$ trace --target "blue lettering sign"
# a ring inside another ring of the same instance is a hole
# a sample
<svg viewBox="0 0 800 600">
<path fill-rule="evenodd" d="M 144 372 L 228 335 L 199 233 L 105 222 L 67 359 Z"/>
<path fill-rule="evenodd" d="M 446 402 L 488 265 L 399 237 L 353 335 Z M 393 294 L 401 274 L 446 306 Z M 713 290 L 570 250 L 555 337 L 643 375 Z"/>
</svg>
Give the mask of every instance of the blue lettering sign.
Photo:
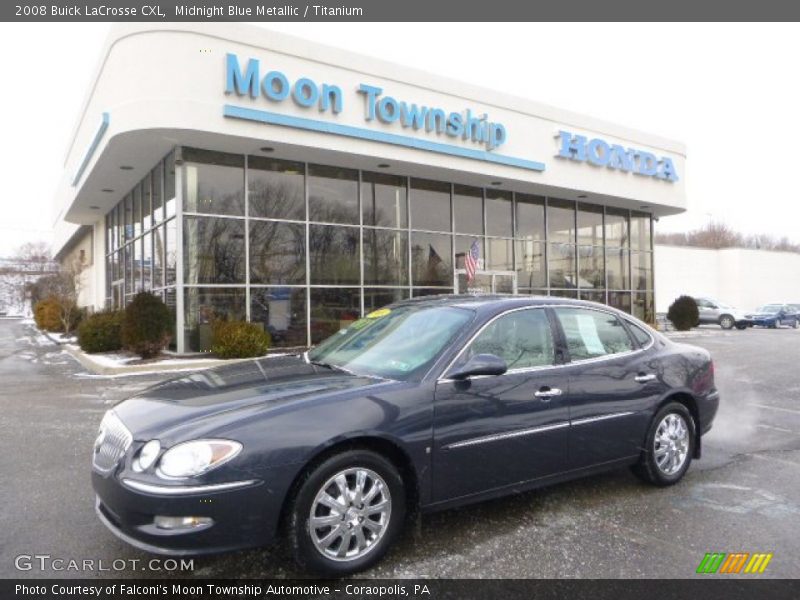
<svg viewBox="0 0 800 600">
<path fill-rule="evenodd" d="M 557 136 L 559 147 L 556 157 L 579 162 L 588 162 L 593 165 L 674 182 L 679 180 L 673 161 L 667 157 L 658 157 L 652 153 L 634 148 L 626 148 L 617 144 L 611 144 L 600 138 L 589 139 L 584 136 L 561 130 Z"/>
</svg>

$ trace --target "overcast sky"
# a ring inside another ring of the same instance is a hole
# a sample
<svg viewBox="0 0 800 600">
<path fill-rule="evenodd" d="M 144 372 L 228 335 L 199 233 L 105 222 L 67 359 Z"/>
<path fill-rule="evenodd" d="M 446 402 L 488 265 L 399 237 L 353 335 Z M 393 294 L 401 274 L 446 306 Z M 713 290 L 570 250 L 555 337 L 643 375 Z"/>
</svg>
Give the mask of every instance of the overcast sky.
<svg viewBox="0 0 800 600">
<path fill-rule="evenodd" d="M 800 241 L 796 149 L 800 134 L 800 84 L 792 66 L 800 54 L 800 26 L 793 24 L 720 25 L 644 24 L 348 24 L 270 23 L 263 26 L 561 107 L 682 141 L 688 148 L 686 180 L 689 210 L 685 215 L 660 219 L 660 231 L 678 231 L 702 225 L 714 218 L 746 233 L 770 233 Z M 4 81 L 0 104 L 0 163 L 5 192 L 0 228 L 0 257 L 26 241 L 51 239 L 52 199 L 60 174 L 64 152 L 110 24 L 17 24 L 1 23 L 0 28 L 0 60 Z"/>
</svg>

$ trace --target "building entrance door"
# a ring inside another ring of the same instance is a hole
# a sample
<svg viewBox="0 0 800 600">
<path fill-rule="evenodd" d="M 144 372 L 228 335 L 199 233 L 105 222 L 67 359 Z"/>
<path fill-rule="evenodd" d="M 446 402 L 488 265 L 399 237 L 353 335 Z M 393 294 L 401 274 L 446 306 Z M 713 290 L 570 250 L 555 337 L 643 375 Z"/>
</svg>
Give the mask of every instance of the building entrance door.
<svg viewBox="0 0 800 600">
<path fill-rule="evenodd" d="M 465 269 L 457 269 L 455 272 L 455 278 L 454 285 L 456 294 L 488 294 L 492 293 L 505 294 L 517 294 L 517 281 L 516 272 L 512 271 L 477 271 L 473 280 L 468 283 Z"/>
</svg>

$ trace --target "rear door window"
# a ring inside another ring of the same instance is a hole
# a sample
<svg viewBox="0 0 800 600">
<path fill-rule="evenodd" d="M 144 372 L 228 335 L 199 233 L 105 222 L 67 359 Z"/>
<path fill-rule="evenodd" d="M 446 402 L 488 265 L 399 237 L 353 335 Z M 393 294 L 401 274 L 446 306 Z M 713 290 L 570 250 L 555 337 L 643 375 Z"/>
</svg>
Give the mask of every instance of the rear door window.
<svg viewBox="0 0 800 600">
<path fill-rule="evenodd" d="M 578 308 L 556 308 L 555 311 L 564 332 L 569 353 L 573 361 L 582 360 L 633 351 L 633 344 L 621 321 L 614 315 L 601 311 Z"/>
<path fill-rule="evenodd" d="M 638 343 L 641 347 L 645 347 L 649 345 L 652 339 L 652 337 L 646 330 L 641 327 L 630 321 L 627 321 L 630 330 L 633 336 Z"/>
</svg>

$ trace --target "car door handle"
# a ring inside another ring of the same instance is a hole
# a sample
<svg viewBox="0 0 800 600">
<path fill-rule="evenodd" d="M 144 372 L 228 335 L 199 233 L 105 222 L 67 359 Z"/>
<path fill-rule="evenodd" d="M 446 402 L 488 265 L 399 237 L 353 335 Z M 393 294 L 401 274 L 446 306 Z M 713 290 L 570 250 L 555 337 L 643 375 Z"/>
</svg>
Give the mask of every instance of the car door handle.
<svg viewBox="0 0 800 600">
<path fill-rule="evenodd" d="M 534 393 L 534 396 L 544 401 L 549 401 L 553 397 L 559 396 L 562 394 L 562 390 L 558 388 L 544 387 Z"/>
<path fill-rule="evenodd" d="M 656 379 L 656 375 L 654 374 L 647 374 L 641 373 L 643 374 L 639 374 L 635 377 L 635 381 L 641 383 L 646 383 L 655 379 Z"/>
</svg>

